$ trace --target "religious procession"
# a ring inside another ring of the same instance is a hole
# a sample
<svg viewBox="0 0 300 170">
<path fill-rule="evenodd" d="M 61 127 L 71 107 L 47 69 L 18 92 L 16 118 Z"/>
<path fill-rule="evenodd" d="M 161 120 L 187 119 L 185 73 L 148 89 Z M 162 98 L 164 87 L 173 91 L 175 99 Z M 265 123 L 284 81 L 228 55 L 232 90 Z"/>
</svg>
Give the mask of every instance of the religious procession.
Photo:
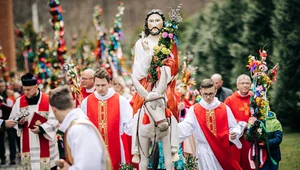
<svg viewBox="0 0 300 170">
<path fill-rule="evenodd" d="M 288 150 L 296 150 L 299 144 L 289 145 L 284 141 L 300 139 L 300 129 L 296 122 L 300 112 L 299 105 L 300 101 L 299 88 L 300 40 L 297 33 L 300 17 L 294 14 L 300 7 L 294 0 L 283 0 L 274 2 L 227 0 L 223 1 L 163 2 L 155 0 L 151 3 L 130 1 L 130 2 L 101 1 L 57 0 L 23 2 L 16 0 L 0 0 L 0 10 L 5 12 L 0 19 L 0 110 L 0 169 L 41 170 L 226 170 L 257 170 L 300 169 L 296 155 L 300 152 L 287 155 Z M 287 132 L 283 141 L 283 129 Z"/>
</svg>

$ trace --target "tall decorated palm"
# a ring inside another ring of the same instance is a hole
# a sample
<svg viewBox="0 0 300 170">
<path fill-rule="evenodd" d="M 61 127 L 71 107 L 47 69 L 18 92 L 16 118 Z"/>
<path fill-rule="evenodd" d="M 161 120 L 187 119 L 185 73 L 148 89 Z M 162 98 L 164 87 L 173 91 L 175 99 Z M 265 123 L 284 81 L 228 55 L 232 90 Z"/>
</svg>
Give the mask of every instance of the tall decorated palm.
<svg viewBox="0 0 300 170">
<path fill-rule="evenodd" d="M 277 72 L 278 68 L 278 63 L 269 71 L 266 63 L 267 53 L 265 50 L 259 50 L 260 59 L 256 59 L 256 57 L 251 55 L 249 57 L 248 64 L 247 66 L 250 71 L 253 83 L 251 88 L 250 95 L 251 96 L 250 101 L 250 106 L 251 116 L 248 123 L 248 129 L 246 135 L 246 140 L 251 141 L 250 158 L 250 164 L 252 167 L 257 169 L 262 167 L 266 159 L 267 154 L 267 150 L 269 150 L 268 141 L 268 137 L 266 129 L 266 118 L 270 109 L 269 105 L 269 101 L 267 95 L 268 90 L 273 83 L 276 79 Z M 275 165 L 277 163 L 271 158 L 271 159 Z M 265 149 L 264 144 L 267 149 Z"/>
</svg>

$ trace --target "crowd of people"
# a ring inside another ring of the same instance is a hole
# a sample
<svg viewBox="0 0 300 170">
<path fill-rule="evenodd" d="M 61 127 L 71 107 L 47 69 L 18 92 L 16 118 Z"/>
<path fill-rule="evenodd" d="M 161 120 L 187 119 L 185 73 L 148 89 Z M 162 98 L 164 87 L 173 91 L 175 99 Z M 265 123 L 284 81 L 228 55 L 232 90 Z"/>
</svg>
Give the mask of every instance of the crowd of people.
<svg viewBox="0 0 300 170">
<path fill-rule="evenodd" d="M 22 167 L 27 170 L 31 169 L 35 170 L 72 169 L 88 170 L 103 169 L 119 169 L 121 164 L 136 163 L 134 168 L 148 169 L 137 165 L 141 160 L 141 154 L 145 154 L 140 148 L 141 143 L 138 138 L 138 128 L 137 118 L 140 112 L 145 112 L 142 107 L 145 99 L 139 93 L 135 93 L 134 88 L 128 85 L 121 76 L 111 76 L 104 67 L 96 70 L 86 69 L 80 74 L 82 99 L 79 104 L 75 102 L 71 89 L 67 85 L 55 88 L 48 95 L 40 90 L 35 74 L 27 73 L 21 77 L 22 89 L 21 95 L 19 89 L 6 89 L 7 82 L 0 79 L 1 108 L 0 131 L 0 152 L 1 164 L 6 164 L 4 141 L 5 131 L 8 135 L 11 166 L 16 164 L 17 147 L 20 154 Z M 243 74 L 238 77 L 236 83 L 237 89 L 234 93 L 229 89 L 222 86 L 223 82 L 221 74 L 213 74 L 210 78 L 201 80 L 200 89 L 201 101 L 194 103 L 183 100 L 179 96 L 175 88 L 178 69 L 178 57 L 175 52 L 171 51 L 172 57 L 168 57 L 167 63 L 158 69 L 159 74 L 165 74 L 166 81 L 165 93 L 162 98 L 166 101 L 166 112 L 170 113 L 178 123 L 169 125 L 177 130 L 178 142 L 170 145 L 172 156 L 180 155 L 173 166 L 177 169 L 184 169 L 184 155 L 189 154 L 197 158 L 198 169 L 212 170 L 253 169 L 249 160 L 248 153 L 251 146 L 244 136 L 250 116 L 250 94 L 251 80 L 249 76 Z M 145 91 L 158 91 L 160 80 L 153 82 L 149 81 L 148 72 L 154 55 L 152 49 L 158 44 L 159 38 L 164 21 L 163 13 L 159 10 L 151 10 L 148 14 L 145 21 L 145 31 L 135 45 L 135 56 L 132 75 L 143 87 Z M 280 152 L 279 145 L 282 140 L 282 129 L 275 113 L 270 111 L 266 126 L 269 136 L 268 144 L 265 144 L 261 147 L 269 147 L 267 161 L 260 169 L 278 169 L 278 164 L 280 160 Z M 64 133 L 64 156 L 60 155 L 57 139 L 57 129 Z M 148 165 L 152 169 L 169 169 L 165 166 L 164 159 L 159 159 L 159 163 Z M 270 156 L 276 160 L 276 165 L 270 161 Z M 159 153 L 163 153 L 163 148 L 159 146 Z M 147 117 L 143 116 L 146 122 Z"/>
</svg>

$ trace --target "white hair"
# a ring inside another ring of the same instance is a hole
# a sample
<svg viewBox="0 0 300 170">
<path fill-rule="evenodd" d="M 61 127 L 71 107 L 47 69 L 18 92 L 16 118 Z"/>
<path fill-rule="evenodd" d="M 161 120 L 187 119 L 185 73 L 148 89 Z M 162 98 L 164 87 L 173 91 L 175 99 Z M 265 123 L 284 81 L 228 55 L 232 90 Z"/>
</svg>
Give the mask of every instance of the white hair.
<svg viewBox="0 0 300 170">
<path fill-rule="evenodd" d="M 251 83 L 251 80 L 249 76 L 245 74 L 241 74 L 243 75 L 238 76 L 236 84 L 237 82 L 238 84 L 241 80 L 245 80 L 245 79 L 250 81 Z"/>
<path fill-rule="evenodd" d="M 88 69 L 90 68 L 86 69 L 81 73 L 86 73 L 93 77 L 94 77 L 95 71 L 92 69 Z"/>
</svg>

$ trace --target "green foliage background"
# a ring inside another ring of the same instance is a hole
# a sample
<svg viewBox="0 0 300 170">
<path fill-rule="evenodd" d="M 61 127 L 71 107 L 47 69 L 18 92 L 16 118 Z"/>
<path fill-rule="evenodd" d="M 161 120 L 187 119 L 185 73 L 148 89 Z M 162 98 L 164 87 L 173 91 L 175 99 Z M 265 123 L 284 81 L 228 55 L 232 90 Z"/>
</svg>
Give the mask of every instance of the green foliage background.
<svg viewBox="0 0 300 170">
<path fill-rule="evenodd" d="M 291 126 L 294 131 L 300 132 L 300 126 L 296 125 L 300 117 L 300 43 L 300 16 L 298 15 L 300 10 L 300 1 L 294 0 L 247 0 L 243 1 L 237 0 L 226 0 L 222 1 L 212 1 L 197 15 L 185 21 L 180 25 L 185 25 L 181 31 L 180 41 L 182 45 L 180 49 L 183 50 L 183 54 L 190 52 L 194 54 L 193 65 L 197 67 L 196 79 L 198 83 L 204 78 L 208 78 L 214 73 L 219 73 L 223 76 L 224 86 L 230 87 L 231 89 L 236 90 L 236 78 L 241 74 L 250 74 L 246 68 L 249 54 L 259 57 L 258 50 L 264 47 L 268 52 L 267 65 L 270 70 L 278 61 L 279 69 L 277 79 L 269 93 L 269 97 L 271 104 L 271 109 L 277 113 L 279 119 L 283 124 Z"/>
</svg>

